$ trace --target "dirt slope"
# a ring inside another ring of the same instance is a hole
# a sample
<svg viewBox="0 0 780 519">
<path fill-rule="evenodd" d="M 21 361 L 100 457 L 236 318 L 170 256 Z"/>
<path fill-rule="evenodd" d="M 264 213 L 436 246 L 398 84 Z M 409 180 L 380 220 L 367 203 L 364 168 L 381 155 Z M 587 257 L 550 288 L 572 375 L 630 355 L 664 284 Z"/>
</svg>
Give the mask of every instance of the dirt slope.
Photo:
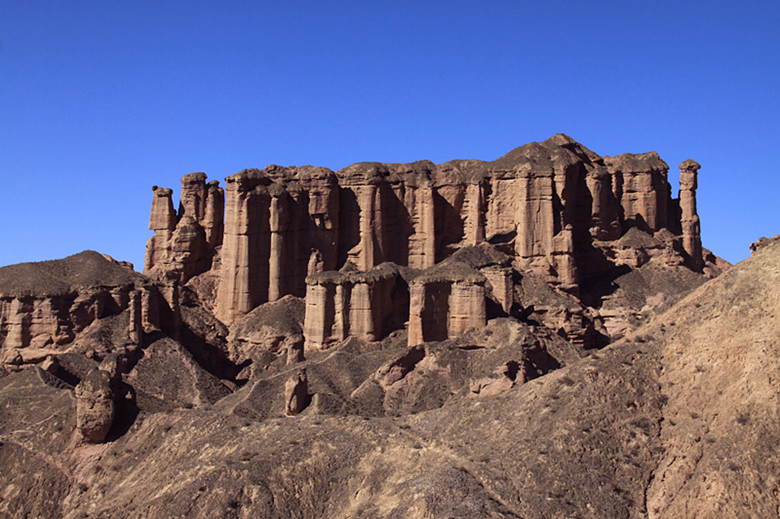
<svg viewBox="0 0 780 519">
<path fill-rule="evenodd" d="M 0 497 L 0 516 L 47 515 L 53 517 L 463 517 L 582 518 L 625 517 L 777 517 L 780 426 L 780 241 L 763 246 L 754 256 L 697 289 L 666 312 L 621 341 L 558 370 L 492 396 L 450 398 L 443 407 L 397 417 L 316 415 L 309 411 L 292 418 L 267 418 L 261 421 L 220 411 L 220 405 L 143 414 L 124 436 L 105 445 L 85 446 L 73 442 L 74 401 L 70 389 L 35 369 L 0 378 Z"/>
</svg>

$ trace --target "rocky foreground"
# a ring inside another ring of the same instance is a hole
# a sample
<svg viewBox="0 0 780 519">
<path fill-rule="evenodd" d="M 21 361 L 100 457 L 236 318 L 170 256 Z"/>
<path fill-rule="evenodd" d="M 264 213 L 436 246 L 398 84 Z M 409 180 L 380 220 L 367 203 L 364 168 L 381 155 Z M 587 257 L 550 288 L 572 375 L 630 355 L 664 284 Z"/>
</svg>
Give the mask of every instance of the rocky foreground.
<svg viewBox="0 0 780 519">
<path fill-rule="evenodd" d="M 695 214 L 695 162 L 683 162 L 681 197 L 671 200 L 663 161 L 653 154 L 601 158 L 563 135 L 519 149 L 492 163 L 461 161 L 444 165 L 355 165 L 341 171 L 268 168 L 228 177 L 227 203 L 219 204 L 221 189 L 200 174 L 183 178 L 182 208 L 174 214 L 169 190 L 155 189 L 145 275 L 90 250 L 61 260 L 0 268 L 0 517 L 775 517 L 780 514 L 778 436 L 780 329 L 780 240 L 759 240 L 751 258 L 731 268 L 701 248 Z M 404 249 L 394 249 L 390 225 L 400 225 L 401 214 L 409 217 Z M 357 192 L 356 206 L 320 204 L 325 185 L 346 202 Z M 528 224 L 529 206 L 550 215 Z M 399 193 L 410 206 L 387 205 Z"/>
</svg>

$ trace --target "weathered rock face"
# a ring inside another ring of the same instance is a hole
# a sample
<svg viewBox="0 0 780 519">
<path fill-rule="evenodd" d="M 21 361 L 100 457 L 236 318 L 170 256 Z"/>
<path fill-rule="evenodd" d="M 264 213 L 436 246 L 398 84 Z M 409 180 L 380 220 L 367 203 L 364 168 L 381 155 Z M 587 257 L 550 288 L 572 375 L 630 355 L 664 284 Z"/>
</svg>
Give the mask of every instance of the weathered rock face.
<svg viewBox="0 0 780 519">
<path fill-rule="evenodd" d="M 99 319 L 122 314 L 129 314 L 123 337 L 126 344 L 140 344 L 144 332 L 160 327 L 158 307 L 162 298 L 157 286 L 128 268 L 93 251 L 86 251 L 62 260 L 14 265 L 0 269 L 0 350 L 10 364 L 35 363 L 44 360 L 48 355 L 62 353 L 69 350 L 77 337 Z"/>
<path fill-rule="evenodd" d="M 693 160 L 689 159 L 680 164 L 680 191 L 679 196 L 680 218 L 683 240 L 683 247 L 689 258 L 692 266 L 695 270 L 701 270 L 703 266 L 702 248 L 700 234 L 700 221 L 697 213 L 696 202 L 697 176 L 700 165 Z"/>
<path fill-rule="evenodd" d="M 307 374 L 305 369 L 300 369 L 285 383 L 285 414 L 288 416 L 295 416 L 305 409 L 308 404 L 309 399 Z"/>
<path fill-rule="evenodd" d="M 89 443 L 100 443 L 104 441 L 110 429 L 114 419 L 115 410 L 114 395 L 111 376 L 108 372 L 98 369 L 93 369 L 75 388 L 77 419 L 77 427 L 83 438 Z"/>
<path fill-rule="evenodd" d="M 340 271 L 329 271 L 311 275 L 307 279 L 306 307 L 303 333 L 306 339 L 306 347 L 321 349 L 344 340 L 350 335 L 369 341 L 379 340 L 402 325 L 408 315 L 409 301 L 409 288 L 403 277 L 404 269 L 391 263 L 385 263 L 364 273 L 351 268 L 351 263 Z"/>
<path fill-rule="evenodd" d="M 455 337 L 467 331 L 483 327 L 486 322 L 486 277 L 467 265 L 457 261 L 446 261 L 425 271 L 410 283 L 409 328 L 409 346 L 431 341 L 440 341 Z"/>
<path fill-rule="evenodd" d="M 260 304 L 290 295 L 305 296 L 307 275 L 339 269 L 349 262 L 364 273 L 386 261 L 417 269 L 428 269 L 463 247 L 489 242 L 514 256 L 518 270 L 534 270 L 560 289 L 578 296 L 583 280 L 602 272 L 611 259 L 601 250 L 634 227 L 649 233 L 666 232 L 683 237 L 683 250 L 672 255 L 688 254 L 691 268 L 702 269 L 695 201 L 695 169 L 691 160 L 684 163 L 680 201 L 672 200 L 667 176 L 668 166 L 654 152 L 602 158 L 561 133 L 545 141 L 523 146 L 492 162 L 458 160 L 439 165 L 424 161 L 408 164 L 359 163 L 334 173 L 326 168 L 270 166 L 263 170 L 246 170 L 226 178 L 225 225 L 222 233 L 221 190 L 199 173 L 183 177 L 180 214 L 173 216 L 170 190 L 155 188 L 150 223 L 156 234 L 149 242 L 145 272 L 159 278 L 171 278 L 183 283 L 198 275 L 219 278 L 214 298 L 217 317 L 230 324 Z M 316 284 L 315 297 L 321 299 L 324 285 Z"/>
<path fill-rule="evenodd" d="M 153 186 L 153 198 L 149 228 L 155 232 L 147 244 L 144 274 L 159 280 L 175 280 L 182 283 L 211 268 L 215 248 L 221 245 L 223 237 L 224 193 L 216 180 L 206 184 L 206 175 L 202 173 L 191 173 L 181 178 L 181 199 L 178 214 L 173 211 L 172 190 Z"/>
</svg>

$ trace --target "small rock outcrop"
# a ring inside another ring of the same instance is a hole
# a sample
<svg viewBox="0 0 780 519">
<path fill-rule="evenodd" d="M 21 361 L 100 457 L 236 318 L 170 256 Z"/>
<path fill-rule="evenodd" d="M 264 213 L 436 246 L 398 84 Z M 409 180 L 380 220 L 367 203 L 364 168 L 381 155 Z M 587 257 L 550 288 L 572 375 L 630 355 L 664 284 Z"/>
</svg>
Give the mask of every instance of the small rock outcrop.
<svg viewBox="0 0 780 519">
<path fill-rule="evenodd" d="M 310 397 L 308 390 L 308 381 L 305 368 L 296 371 L 294 375 L 285 383 L 285 414 L 288 416 L 295 416 L 305 409 L 308 404 Z"/>
<path fill-rule="evenodd" d="M 108 372 L 98 369 L 93 369 L 75 388 L 77 419 L 77 428 L 86 442 L 93 443 L 101 443 L 105 440 L 113 422 L 115 414 L 115 404 L 112 378 Z"/>
</svg>

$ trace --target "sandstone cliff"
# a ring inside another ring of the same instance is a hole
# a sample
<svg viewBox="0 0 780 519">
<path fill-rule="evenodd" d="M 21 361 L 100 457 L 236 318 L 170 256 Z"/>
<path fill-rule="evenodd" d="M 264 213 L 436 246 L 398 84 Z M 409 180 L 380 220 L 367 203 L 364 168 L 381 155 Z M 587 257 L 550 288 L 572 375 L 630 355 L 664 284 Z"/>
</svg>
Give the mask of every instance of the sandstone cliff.
<svg viewBox="0 0 780 519">
<path fill-rule="evenodd" d="M 517 270 L 532 270 L 563 291 L 582 296 L 588 280 L 615 264 L 611 245 L 633 227 L 646 233 L 677 237 L 667 252 L 698 272 L 704 267 L 695 202 L 697 164 L 690 160 L 682 164 L 680 199 L 673 199 L 667 178 L 668 166 L 654 153 L 601 157 L 561 133 L 545 141 L 523 146 L 492 162 L 458 160 L 439 165 L 424 161 L 408 164 L 359 163 L 335 172 L 323 168 L 270 166 L 263 170 L 246 170 L 226 178 L 224 219 L 222 215 L 222 190 L 199 173 L 183 177 L 179 214 L 174 214 L 170 190 L 155 187 L 149 227 L 156 230 L 147 247 L 146 273 L 157 278 L 199 284 L 199 276 L 211 279 L 202 296 L 224 323 L 230 324 L 259 305 L 289 295 L 306 296 L 306 275 L 340 269 L 348 262 L 364 273 L 385 262 L 421 270 L 430 268 L 462 248 L 489 242 L 514 257 Z"/>
</svg>

